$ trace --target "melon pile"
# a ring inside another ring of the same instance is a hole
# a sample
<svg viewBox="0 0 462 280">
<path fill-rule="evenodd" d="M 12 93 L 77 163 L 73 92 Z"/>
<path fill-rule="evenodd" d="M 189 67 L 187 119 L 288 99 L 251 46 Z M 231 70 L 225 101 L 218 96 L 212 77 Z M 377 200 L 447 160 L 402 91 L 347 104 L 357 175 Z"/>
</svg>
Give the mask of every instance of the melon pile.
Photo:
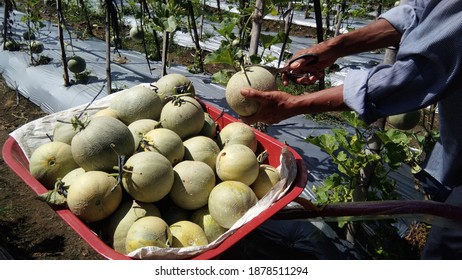
<svg viewBox="0 0 462 280">
<path fill-rule="evenodd" d="M 53 141 L 42 145 L 33 152 L 30 159 L 30 173 L 50 191 L 42 196 L 47 198 L 61 196 L 65 206 L 86 223 L 102 225 L 101 238 L 118 252 L 126 254 L 146 245 L 164 248 L 203 246 L 212 242 L 228 230 L 281 179 L 276 167 L 259 162 L 257 152 L 257 137 L 252 127 L 240 122 L 236 122 L 220 128 L 196 98 L 192 84 L 186 77 L 176 74 L 163 76 L 157 83 L 162 87 L 136 86 L 119 93 L 111 99 L 108 107 L 90 116 L 77 118 L 64 122 L 57 122 L 53 131 Z"/>
</svg>

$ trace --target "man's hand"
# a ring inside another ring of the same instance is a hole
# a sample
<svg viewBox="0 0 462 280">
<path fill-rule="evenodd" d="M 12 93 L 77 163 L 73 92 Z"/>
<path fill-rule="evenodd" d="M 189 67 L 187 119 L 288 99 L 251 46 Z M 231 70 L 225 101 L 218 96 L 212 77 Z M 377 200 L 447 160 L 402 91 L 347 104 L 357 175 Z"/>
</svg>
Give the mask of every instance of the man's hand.
<svg viewBox="0 0 462 280">
<path fill-rule="evenodd" d="M 294 115 L 288 106 L 292 103 L 294 96 L 282 91 L 260 91 L 250 88 L 243 88 L 240 92 L 246 99 L 253 100 L 257 101 L 260 105 L 258 111 L 254 115 L 245 117 L 241 116 L 242 121 L 248 124 L 254 124 L 258 122 L 262 122 L 268 124 L 272 124 L 277 123 Z"/>
</svg>

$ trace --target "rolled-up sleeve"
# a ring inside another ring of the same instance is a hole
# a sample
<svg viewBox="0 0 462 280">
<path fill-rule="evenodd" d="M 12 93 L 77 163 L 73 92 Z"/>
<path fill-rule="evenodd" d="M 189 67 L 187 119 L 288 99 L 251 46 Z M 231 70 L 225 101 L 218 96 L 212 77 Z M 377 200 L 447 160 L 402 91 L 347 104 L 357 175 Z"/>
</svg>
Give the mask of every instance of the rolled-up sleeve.
<svg viewBox="0 0 462 280">
<path fill-rule="evenodd" d="M 428 106 L 457 91 L 461 88 L 460 72 L 462 67 L 462 54 L 460 50 L 462 42 L 460 35 L 462 14 L 461 10 L 462 2 L 456 1 L 432 1 L 428 10 L 424 10 L 420 7 L 409 6 L 411 9 L 398 6 L 383 16 L 398 25 L 405 30 L 399 48 L 396 61 L 393 65 L 381 64 L 368 70 L 350 70 L 344 80 L 343 94 L 346 105 L 359 114 L 360 118 L 369 123 L 383 117 L 410 111 Z M 417 20 L 422 15 L 421 22 L 414 26 L 405 18 L 406 12 L 408 16 L 414 15 Z M 424 1 L 415 1 L 423 5 Z"/>
<path fill-rule="evenodd" d="M 368 71 L 364 70 L 351 70 L 348 74 L 344 82 L 344 101 L 352 110 L 356 111 L 359 115 L 366 123 L 370 123 L 382 117 L 401 113 L 418 109 L 433 103 L 437 101 L 437 95 L 433 93 L 441 92 L 445 82 L 445 76 L 436 74 L 439 70 L 441 73 L 444 69 L 438 69 L 436 65 L 432 65 L 431 61 L 424 57 L 415 56 L 405 60 L 401 60 L 392 65 L 382 64 Z"/>
<path fill-rule="evenodd" d="M 422 5 L 425 5 L 427 1 L 410 1 L 410 3 L 403 5 L 398 6 L 390 10 L 379 16 L 379 18 L 387 20 L 396 29 L 402 34 L 409 30 L 410 30 L 418 24 L 423 9 Z"/>
</svg>

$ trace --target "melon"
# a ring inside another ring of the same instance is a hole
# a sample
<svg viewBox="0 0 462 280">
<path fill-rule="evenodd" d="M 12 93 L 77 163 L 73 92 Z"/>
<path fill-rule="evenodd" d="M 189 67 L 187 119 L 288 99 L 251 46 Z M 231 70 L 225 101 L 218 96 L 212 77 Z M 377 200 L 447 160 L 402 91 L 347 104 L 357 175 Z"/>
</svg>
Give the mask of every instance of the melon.
<svg viewBox="0 0 462 280">
<path fill-rule="evenodd" d="M 203 246 L 208 245 L 208 241 L 204 231 L 200 226 L 190 221 L 185 220 L 179 221 L 169 226 L 172 236 L 172 247 L 177 248 L 196 246 Z"/>
<path fill-rule="evenodd" d="M 217 156 L 216 165 L 216 174 L 222 181 L 226 181 L 230 180 L 235 181 L 239 181 L 247 185 L 251 185 L 255 181 L 258 176 L 259 170 L 259 163 L 255 154 L 250 148 L 242 144 L 231 144 L 223 148 Z"/>
<path fill-rule="evenodd" d="M 174 179 L 174 173 L 173 168 L 169 160 L 164 156 L 159 153 L 146 151 L 148 152 L 140 152 L 135 154 L 128 159 L 125 164 L 122 179 L 123 186 L 127 193 L 134 199 L 143 202 L 155 202 L 160 200 L 166 196 L 170 191 L 172 187 Z"/>
<path fill-rule="evenodd" d="M 183 142 L 185 150 L 183 160 L 189 160 L 200 161 L 208 164 L 214 171 L 216 166 L 216 159 L 221 150 L 216 142 L 212 139 L 205 136 L 200 135 L 189 138 Z"/>
<path fill-rule="evenodd" d="M 226 145 L 233 144 L 242 144 L 250 148 L 254 153 L 256 152 L 258 143 L 256 134 L 253 128 L 245 123 L 239 122 L 232 122 L 222 128 L 218 135 L 217 142 L 222 150 Z"/>
<path fill-rule="evenodd" d="M 78 176 L 69 187 L 67 197 L 67 204 L 70 211 L 84 221 L 89 223 L 103 220 L 113 214 L 119 206 L 122 200 L 122 189 L 115 178 L 107 173 L 102 171 L 88 171 Z"/>
<path fill-rule="evenodd" d="M 219 225 L 213 218 L 210 214 L 209 210 L 207 206 L 205 206 L 193 212 L 189 220 L 199 225 L 203 229 L 209 243 L 213 242 L 217 239 L 227 231 L 227 229 Z"/>
<path fill-rule="evenodd" d="M 53 141 L 56 141 L 65 143 L 70 145 L 73 137 L 77 134 L 77 130 L 72 123 L 64 122 L 56 122 L 54 126 L 53 127 Z"/>
<path fill-rule="evenodd" d="M 133 136 L 135 141 L 135 145 L 137 148 L 138 151 L 140 147 L 141 141 L 146 133 L 158 127 L 161 124 L 157 121 L 152 119 L 139 119 L 129 124 L 128 127 L 131 132 Z"/>
<path fill-rule="evenodd" d="M 86 172 L 83 168 L 79 167 L 73 170 L 72 170 L 65 175 L 61 180 L 63 183 L 65 188 L 67 188 L 82 174 Z"/>
<path fill-rule="evenodd" d="M 204 112 L 204 118 L 205 116 L 204 123 L 204 124 L 200 132 L 199 131 L 199 135 L 205 136 L 213 139 L 217 136 L 218 126 L 217 122 L 214 120 L 208 112 Z"/>
<path fill-rule="evenodd" d="M 16 51 L 20 50 L 20 44 L 13 40 L 7 40 L 4 45 L 4 48 L 9 51 Z"/>
<path fill-rule="evenodd" d="M 218 224 L 224 228 L 229 229 L 252 207 L 256 204 L 258 200 L 255 194 L 249 186 L 239 181 L 223 181 L 214 187 L 209 197 L 208 204 L 208 208 L 211 216 Z"/>
<path fill-rule="evenodd" d="M 31 41 L 30 45 L 30 49 L 32 53 L 37 54 L 42 53 L 44 49 L 44 46 L 42 42 L 33 40 L 35 41 Z"/>
<path fill-rule="evenodd" d="M 35 40 L 36 38 L 35 34 L 34 33 L 34 32 L 27 30 L 29 31 L 25 31 L 23 34 L 23 39 L 26 40 Z"/>
<path fill-rule="evenodd" d="M 205 120 L 204 111 L 200 103 L 194 97 L 185 96 L 176 100 L 172 100 L 165 104 L 161 111 L 160 120 L 162 127 L 173 130 L 175 132 L 184 140 L 197 135 L 202 129 Z"/>
<path fill-rule="evenodd" d="M 58 178 L 63 178 L 66 174 L 74 169 L 79 167 L 72 154 L 71 147 L 70 145 L 62 142 L 46 142 L 33 151 L 29 160 L 29 168 L 30 174 L 40 182 L 46 189 L 53 189 Z"/>
<path fill-rule="evenodd" d="M 247 99 L 239 92 L 243 88 L 250 87 L 257 90 L 268 91 L 276 90 L 277 88 L 276 80 L 273 74 L 268 70 L 259 66 L 251 66 L 234 74 L 229 80 L 226 86 L 225 95 L 228 104 L 239 116 L 249 116 L 255 114 L 259 107 L 259 103 L 256 101 Z"/>
<path fill-rule="evenodd" d="M 70 72 L 75 73 L 75 74 L 80 73 L 86 70 L 86 63 L 85 59 L 79 56 L 73 56 L 67 59 L 67 66 Z"/>
<path fill-rule="evenodd" d="M 128 231 L 126 236 L 125 247 L 125 251 L 129 253 L 143 247 L 149 246 L 153 246 L 161 248 L 170 248 L 172 241 L 172 236 L 170 230 L 168 226 L 164 220 L 158 217 L 154 216 L 145 216 L 135 221 L 131 226 Z"/>
<path fill-rule="evenodd" d="M 133 224 L 135 222 L 142 217 L 151 216 L 161 217 L 160 211 L 156 205 L 152 203 L 145 203 L 134 200 L 127 200 L 121 204 L 118 208 L 110 217 L 106 219 L 103 230 L 114 250 L 123 254 L 129 253 L 125 251 L 125 244 L 128 231 Z"/>
<path fill-rule="evenodd" d="M 142 85 L 138 85 L 118 93 L 110 102 L 109 108 L 115 110 L 119 119 L 127 125 L 139 119 L 149 119 L 158 120 L 160 115 L 163 105 L 158 95 L 148 87 Z"/>
<path fill-rule="evenodd" d="M 215 185 L 215 175 L 214 171 L 210 166 L 203 162 L 186 160 L 179 163 L 174 167 L 174 182 L 169 194 L 170 197 L 173 202 L 180 207 L 189 210 L 193 210 L 198 209 L 204 206 L 208 203 L 208 198 L 211 191 Z"/>
<path fill-rule="evenodd" d="M 119 119 L 117 111 L 111 108 L 104 108 L 99 110 L 95 113 L 92 116 L 92 118 L 100 116 L 105 116 L 112 117 L 118 119 Z"/>
<path fill-rule="evenodd" d="M 130 157 L 135 151 L 135 145 L 133 136 L 127 126 L 119 120 L 111 117 L 101 116 L 100 117 L 92 118 L 87 125 L 78 132 L 72 139 L 71 146 L 72 154 L 78 165 L 87 171 L 92 170 L 113 171 L 115 166 L 118 166 L 119 156 Z"/>
<path fill-rule="evenodd" d="M 141 141 L 141 147 L 146 151 L 150 151 L 157 152 L 165 156 L 170 162 L 173 166 L 182 161 L 184 156 L 185 150 L 184 146 L 183 141 L 177 133 L 169 129 L 165 128 L 156 128 L 147 132 L 143 137 Z"/>
<path fill-rule="evenodd" d="M 267 164 L 261 164 L 259 168 L 259 173 L 257 179 L 250 186 L 256 195 L 259 200 L 268 193 L 272 189 L 275 184 L 281 180 L 281 176 L 277 168 Z"/>
<path fill-rule="evenodd" d="M 168 102 L 170 97 L 175 95 L 184 94 L 188 94 L 192 97 L 196 96 L 195 95 L 195 89 L 190 79 L 185 76 L 181 74 L 176 73 L 173 73 L 162 76 L 155 84 L 155 90 L 162 100 L 164 104 Z"/>
<path fill-rule="evenodd" d="M 397 129 L 404 130 L 409 130 L 413 128 L 418 125 L 421 119 L 422 114 L 421 110 L 415 110 L 417 111 L 413 111 L 395 115 L 389 116 L 388 115 L 387 121 L 390 125 Z"/>
</svg>

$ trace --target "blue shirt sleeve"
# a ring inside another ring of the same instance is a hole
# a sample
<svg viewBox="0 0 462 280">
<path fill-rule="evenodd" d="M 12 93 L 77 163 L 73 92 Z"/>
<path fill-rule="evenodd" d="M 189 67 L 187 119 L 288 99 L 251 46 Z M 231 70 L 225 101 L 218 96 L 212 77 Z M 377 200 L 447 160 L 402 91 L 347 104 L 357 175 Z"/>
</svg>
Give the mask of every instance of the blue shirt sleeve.
<svg viewBox="0 0 462 280">
<path fill-rule="evenodd" d="M 400 5 L 391 9 L 378 17 L 388 21 L 402 34 L 406 33 L 406 31 L 410 30 L 414 27 L 418 25 L 420 19 L 422 14 L 425 7 L 429 1 L 427 0 L 416 0 L 412 1 L 409 1 L 408 4 Z"/>
<path fill-rule="evenodd" d="M 396 62 L 392 65 L 381 64 L 369 70 L 350 70 L 344 81 L 344 102 L 353 110 L 357 112 L 364 121 L 370 123 L 379 118 L 422 108 L 436 102 L 451 93 L 448 88 L 462 89 L 462 84 L 459 74 L 462 68 L 461 38 L 462 28 L 460 24 L 462 20 L 462 3 L 458 1 L 428 1 L 431 2 L 427 8 L 420 11 L 419 21 L 410 24 L 405 20 L 401 20 L 404 32 L 399 48 Z M 403 8 L 399 6 L 387 12 L 386 18 L 393 22 L 400 21 L 393 17 L 405 11 L 410 12 L 409 16 L 417 18 L 416 9 Z"/>
</svg>

